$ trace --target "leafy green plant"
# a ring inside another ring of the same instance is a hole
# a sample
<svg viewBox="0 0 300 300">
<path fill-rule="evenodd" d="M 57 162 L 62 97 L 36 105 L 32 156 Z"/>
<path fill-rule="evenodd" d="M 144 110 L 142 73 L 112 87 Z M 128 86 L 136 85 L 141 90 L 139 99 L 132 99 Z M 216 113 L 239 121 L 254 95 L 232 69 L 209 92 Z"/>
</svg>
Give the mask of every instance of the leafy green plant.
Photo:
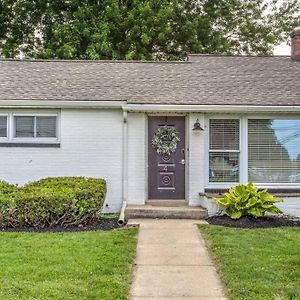
<svg viewBox="0 0 300 300">
<path fill-rule="evenodd" d="M 16 191 L 19 188 L 15 185 L 11 184 L 4 181 L 0 181 L 0 193 L 3 194 L 10 194 Z"/>
<path fill-rule="evenodd" d="M 71 59 L 95 59 L 180 60 L 184 59 L 187 53 L 271 55 L 274 46 L 286 40 L 293 27 L 299 26 L 299 0 L 271 0 L 199 0 L 195 1 L 179 0 L 168 1 L 158 0 L 143 1 L 139 0 L 122 1 L 110 0 L 95 1 L 63 0 L 41 0 L 37 1 L 29 0 L 1 0 L 0 5 L 0 56 L 11 58 L 17 57 L 21 54 L 26 58 Z M 35 34 L 38 27 L 39 34 Z"/>
<path fill-rule="evenodd" d="M 13 191 L 4 193 L 0 191 L 0 227 L 29 227 L 41 228 L 57 226 L 84 225 L 89 223 L 97 218 L 103 205 L 106 193 L 106 184 L 103 179 L 76 177 L 58 177 L 44 179 L 28 184 L 23 187 L 17 188 Z"/>
<path fill-rule="evenodd" d="M 261 217 L 267 212 L 274 213 L 274 214 L 281 213 L 281 210 L 274 205 L 275 203 L 284 201 L 282 199 L 274 196 L 268 193 L 266 189 L 259 191 L 251 182 L 246 185 L 241 184 L 231 188 L 220 198 L 216 198 L 214 199 L 217 203 L 225 208 L 225 214 L 234 219 L 238 219 L 244 216 L 251 216 L 256 218 Z"/>
</svg>

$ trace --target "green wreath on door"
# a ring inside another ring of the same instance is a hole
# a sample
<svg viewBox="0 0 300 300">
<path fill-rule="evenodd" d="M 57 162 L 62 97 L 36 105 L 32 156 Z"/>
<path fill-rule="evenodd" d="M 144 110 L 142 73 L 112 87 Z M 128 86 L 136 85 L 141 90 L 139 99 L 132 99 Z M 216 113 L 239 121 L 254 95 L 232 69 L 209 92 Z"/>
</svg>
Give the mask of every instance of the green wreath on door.
<svg viewBox="0 0 300 300">
<path fill-rule="evenodd" d="M 177 135 L 179 134 L 174 128 L 166 127 L 161 127 L 157 129 L 157 130 L 154 134 L 153 138 L 152 139 L 152 145 L 156 150 L 158 154 L 165 154 L 170 155 L 176 151 L 177 145 L 177 144 L 180 140 L 179 136 Z"/>
</svg>

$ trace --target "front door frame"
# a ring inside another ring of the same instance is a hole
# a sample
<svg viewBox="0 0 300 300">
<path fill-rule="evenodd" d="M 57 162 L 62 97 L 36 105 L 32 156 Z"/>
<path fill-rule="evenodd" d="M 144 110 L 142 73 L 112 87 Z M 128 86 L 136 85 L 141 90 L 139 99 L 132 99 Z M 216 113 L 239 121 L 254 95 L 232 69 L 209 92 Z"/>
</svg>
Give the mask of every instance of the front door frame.
<svg viewBox="0 0 300 300">
<path fill-rule="evenodd" d="M 188 194 L 189 196 L 189 150 L 190 136 L 189 132 L 190 114 L 188 113 L 174 113 L 164 112 L 154 113 L 149 112 L 151 113 L 146 113 L 145 136 L 146 140 L 145 155 L 145 165 L 146 163 L 145 172 L 146 172 L 145 176 L 146 200 L 147 202 L 149 199 L 149 177 L 148 179 L 149 174 L 148 159 L 148 154 L 149 138 L 148 133 L 149 117 L 153 117 L 158 116 L 156 117 L 165 116 L 179 116 L 184 117 L 185 121 L 185 199 L 181 199 L 189 203 Z M 171 201 L 175 201 L 177 200 L 173 200 Z"/>
</svg>

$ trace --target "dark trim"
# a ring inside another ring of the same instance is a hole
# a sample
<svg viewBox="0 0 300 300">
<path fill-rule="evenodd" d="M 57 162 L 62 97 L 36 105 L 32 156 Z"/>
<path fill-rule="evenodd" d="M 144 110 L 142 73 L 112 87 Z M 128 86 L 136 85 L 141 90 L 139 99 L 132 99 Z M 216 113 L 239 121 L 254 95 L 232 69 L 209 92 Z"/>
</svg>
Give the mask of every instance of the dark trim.
<svg viewBox="0 0 300 300">
<path fill-rule="evenodd" d="M 0 147 L 14 147 L 35 148 L 60 148 L 60 143 L 0 143 Z"/>
</svg>

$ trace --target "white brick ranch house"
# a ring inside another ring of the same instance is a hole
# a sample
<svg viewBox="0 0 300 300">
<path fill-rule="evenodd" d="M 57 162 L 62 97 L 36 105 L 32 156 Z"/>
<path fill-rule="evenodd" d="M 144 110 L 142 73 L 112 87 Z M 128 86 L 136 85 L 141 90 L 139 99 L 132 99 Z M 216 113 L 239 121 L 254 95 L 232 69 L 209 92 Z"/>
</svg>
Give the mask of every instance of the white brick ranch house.
<svg viewBox="0 0 300 300">
<path fill-rule="evenodd" d="M 212 211 L 207 194 L 220 192 L 236 184 L 251 181 L 260 187 L 266 187 L 275 193 L 282 193 L 286 198 L 296 199 L 300 194 L 300 29 L 296 29 L 292 36 L 292 56 L 268 57 L 191 55 L 186 62 L 89 61 L 11 60 L 0 60 L 0 180 L 21 184 L 46 177 L 61 176 L 92 176 L 106 179 L 108 187 L 105 211 L 110 212 L 119 211 L 124 199 L 130 204 L 145 204 L 148 199 L 168 200 L 177 199 L 185 200 L 191 207 L 201 205 Z M 169 155 L 159 155 L 150 143 L 157 129 L 164 126 L 175 128 L 179 135 L 176 151 Z"/>
</svg>

